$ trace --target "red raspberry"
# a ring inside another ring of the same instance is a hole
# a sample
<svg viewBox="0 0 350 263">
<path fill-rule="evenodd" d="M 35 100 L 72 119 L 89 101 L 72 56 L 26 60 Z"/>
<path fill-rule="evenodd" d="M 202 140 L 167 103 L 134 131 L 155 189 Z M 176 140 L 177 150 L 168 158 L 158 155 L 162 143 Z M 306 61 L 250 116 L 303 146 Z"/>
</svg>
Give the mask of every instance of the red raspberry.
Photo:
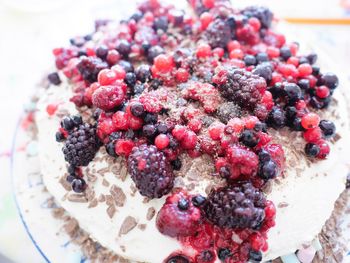
<svg viewBox="0 0 350 263">
<path fill-rule="evenodd" d="M 155 139 L 155 145 L 159 150 L 163 150 L 163 149 L 167 148 L 170 142 L 170 140 L 168 136 L 164 134 L 159 134 Z"/>
<path fill-rule="evenodd" d="M 85 99 L 85 101 L 89 107 L 90 106 L 92 105 L 92 98 L 93 94 L 100 86 L 101 85 L 97 82 L 92 83 L 85 91 L 85 95 L 84 93 Z"/>
<path fill-rule="evenodd" d="M 258 124 L 259 120 L 257 117 L 253 116 L 248 116 L 243 119 L 243 120 L 245 124 L 245 127 L 248 129 L 253 129 L 255 126 L 257 122 Z"/>
<path fill-rule="evenodd" d="M 156 225 L 159 231 L 163 234 L 172 237 L 178 237 L 189 236 L 193 235 L 196 231 L 201 222 L 201 213 L 199 209 L 193 205 L 190 198 L 186 193 L 182 192 L 178 192 L 167 198 L 165 203 L 158 213 L 156 220 Z"/>
<path fill-rule="evenodd" d="M 118 139 L 115 145 L 115 151 L 117 155 L 129 156 L 132 150 L 135 145 L 133 141 L 132 140 L 124 139 Z"/>
<path fill-rule="evenodd" d="M 161 100 L 160 102 L 159 98 L 151 94 L 146 94 L 140 97 L 140 101 L 143 105 L 145 110 L 151 113 L 157 113 L 161 111 L 162 107 Z"/>
<path fill-rule="evenodd" d="M 129 122 L 128 117 L 126 113 L 121 111 L 117 111 L 112 117 L 113 122 L 116 129 L 119 130 L 127 130 L 129 127 Z"/>
<path fill-rule="evenodd" d="M 213 125 L 212 123 L 208 129 L 209 134 L 211 138 L 211 139 L 216 140 L 220 140 L 221 137 L 223 133 L 225 126 L 223 123 L 218 122 L 214 122 Z"/>
<path fill-rule="evenodd" d="M 227 47 L 228 51 L 230 52 L 235 49 L 239 49 L 241 48 L 241 44 L 236 40 L 231 40 L 233 41 L 228 42 Z"/>
<path fill-rule="evenodd" d="M 125 84 L 120 82 L 121 83 L 115 83 L 115 85 L 106 86 L 102 86 L 96 90 L 93 94 L 92 99 L 93 105 L 103 110 L 108 111 L 120 105 L 123 101 L 125 97 L 125 94 L 123 90 L 126 86 Z"/>
<path fill-rule="evenodd" d="M 100 84 L 101 85 L 111 85 L 117 78 L 117 73 L 116 75 L 115 71 L 108 69 L 102 69 L 98 74 L 98 81 Z"/>
<path fill-rule="evenodd" d="M 188 71 L 187 70 L 183 68 L 180 68 L 176 71 L 175 75 L 175 79 L 176 77 L 177 82 L 183 83 L 187 81 L 190 75 Z"/>
<path fill-rule="evenodd" d="M 200 143 L 200 150 L 204 153 L 208 154 L 209 155 L 214 155 L 218 152 L 219 148 L 218 142 L 217 142 L 213 140 L 209 137 L 205 136 L 201 136 L 199 139 Z"/>
<path fill-rule="evenodd" d="M 243 120 L 242 120 L 238 118 L 232 118 L 227 124 L 228 127 L 232 127 L 233 131 L 236 133 L 240 133 L 244 128 L 244 124 Z"/>
<path fill-rule="evenodd" d="M 320 128 L 318 127 L 317 127 L 313 129 L 308 129 L 308 130 L 304 132 L 304 139 L 308 142 L 316 142 L 322 138 L 322 132 Z"/>
<path fill-rule="evenodd" d="M 107 117 L 105 118 L 100 118 L 98 123 L 97 130 L 97 135 L 103 142 L 106 137 L 107 136 L 116 131 L 118 131 L 117 130 L 111 118 Z"/>
<path fill-rule="evenodd" d="M 231 166 L 231 178 L 234 179 L 239 177 L 240 175 L 249 176 L 255 175 L 258 169 L 259 160 L 257 155 L 249 149 L 239 145 L 233 145 L 229 147 L 228 148 L 226 153 L 227 157 L 227 158 Z"/>
<path fill-rule="evenodd" d="M 188 127 L 193 131 L 196 133 L 197 133 L 201 130 L 202 126 L 202 123 L 200 119 L 198 118 L 192 118 L 188 123 Z"/>
<path fill-rule="evenodd" d="M 132 115 L 129 115 L 127 116 L 129 120 L 129 127 L 134 130 L 138 130 L 142 128 L 143 124 L 143 119 L 142 119 L 138 117 L 136 117 Z"/>
<path fill-rule="evenodd" d="M 320 117 L 317 114 L 313 113 L 309 113 L 305 115 L 304 115 L 301 120 L 301 125 L 306 129 L 313 129 L 318 126 L 320 121 Z"/>
</svg>

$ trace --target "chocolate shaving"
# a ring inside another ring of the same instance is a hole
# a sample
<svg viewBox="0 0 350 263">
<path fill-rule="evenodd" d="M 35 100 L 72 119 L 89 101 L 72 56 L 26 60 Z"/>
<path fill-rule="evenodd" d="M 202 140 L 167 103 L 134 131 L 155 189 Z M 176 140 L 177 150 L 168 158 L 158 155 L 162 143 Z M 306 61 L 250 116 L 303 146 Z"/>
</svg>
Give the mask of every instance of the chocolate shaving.
<svg viewBox="0 0 350 263">
<path fill-rule="evenodd" d="M 88 201 L 85 195 L 78 194 L 74 194 L 72 193 L 68 195 L 67 198 L 69 201 L 74 202 L 83 203 L 87 203 Z"/>
<path fill-rule="evenodd" d="M 139 223 L 138 228 L 143 231 L 146 229 L 147 225 L 145 224 L 140 224 Z"/>
<path fill-rule="evenodd" d="M 125 235 L 130 232 L 130 231 L 136 227 L 137 223 L 135 218 L 130 216 L 127 216 L 123 222 L 120 228 L 119 235 L 119 236 L 124 235 Z"/>
<path fill-rule="evenodd" d="M 88 208 L 93 208 L 97 206 L 98 204 L 98 202 L 96 198 L 95 198 L 89 203 Z"/>
<path fill-rule="evenodd" d="M 124 206 L 125 200 L 126 200 L 126 196 L 121 188 L 115 185 L 112 185 L 110 192 L 114 199 L 116 205 L 120 207 Z"/>
<path fill-rule="evenodd" d="M 59 182 L 63 187 L 66 191 L 70 191 L 72 189 L 70 184 L 68 184 L 70 183 L 66 181 L 67 174 L 64 175 L 64 176 L 59 179 Z"/>
<path fill-rule="evenodd" d="M 104 178 L 103 177 L 102 185 L 106 187 L 109 187 L 110 183 Z"/>
<path fill-rule="evenodd" d="M 147 212 L 146 219 L 150 221 L 154 216 L 156 212 L 155 208 L 154 207 L 150 207 Z"/>
<path fill-rule="evenodd" d="M 110 218 L 114 218 L 113 217 L 116 211 L 116 209 L 114 205 L 110 205 L 107 209 L 107 213 Z"/>
</svg>

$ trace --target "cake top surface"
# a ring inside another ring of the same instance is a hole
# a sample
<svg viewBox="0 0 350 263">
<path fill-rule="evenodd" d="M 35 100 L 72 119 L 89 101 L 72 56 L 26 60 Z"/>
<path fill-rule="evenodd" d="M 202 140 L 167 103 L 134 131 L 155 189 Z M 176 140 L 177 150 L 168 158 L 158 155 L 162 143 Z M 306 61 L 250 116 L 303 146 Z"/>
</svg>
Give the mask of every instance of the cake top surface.
<svg viewBox="0 0 350 263">
<path fill-rule="evenodd" d="M 226 0 L 190 0 L 191 14 L 155 0 L 149 0 L 139 5 L 138 10 L 128 19 L 117 23 L 110 21 L 97 21 L 95 32 L 87 36 L 72 38 L 70 47 L 54 49 L 57 71 L 49 75 L 50 84 L 61 86 L 48 97 L 58 99 L 47 106 L 47 114 L 57 116 L 56 110 L 65 109 L 70 114 L 62 118 L 55 139 L 63 145 L 62 152 L 67 165 L 67 176 L 61 180 L 66 192 L 72 190 L 68 197 L 75 202 L 89 201 L 91 206 L 98 206 L 90 203 L 103 185 L 111 194 L 100 196 L 108 206 L 107 212 L 111 222 L 118 209 L 122 213 L 119 232 L 111 235 L 123 244 L 128 235 L 137 225 L 142 235 L 152 234 L 157 244 L 170 239 L 172 252 L 159 260 L 166 262 L 230 262 L 261 261 L 264 252 L 268 250 L 268 232 L 275 226 L 277 197 L 272 194 L 270 201 L 266 196 L 271 185 L 278 189 L 278 182 L 289 176 L 302 177 L 305 169 L 328 158 L 332 144 L 339 139 L 334 122 L 340 119 L 332 96 L 339 83 L 334 73 L 322 73 L 316 64 L 317 54 L 299 54 L 297 42 L 287 43 L 285 37 L 272 29 L 273 15 L 266 7 L 253 7 L 237 10 Z M 135 207 L 147 211 L 148 232 L 142 232 L 142 226 L 132 214 Z M 128 254 L 130 259 L 146 261 L 152 258 L 134 253 Z M 135 234 L 129 241 L 138 241 Z"/>
</svg>

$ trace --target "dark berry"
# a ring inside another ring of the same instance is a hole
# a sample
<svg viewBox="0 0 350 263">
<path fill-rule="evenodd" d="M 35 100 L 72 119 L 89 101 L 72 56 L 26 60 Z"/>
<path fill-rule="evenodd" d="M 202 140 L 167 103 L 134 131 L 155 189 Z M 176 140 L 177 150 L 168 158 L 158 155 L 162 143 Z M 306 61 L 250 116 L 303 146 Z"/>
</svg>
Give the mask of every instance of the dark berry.
<svg viewBox="0 0 350 263">
<path fill-rule="evenodd" d="M 81 193 L 84 192 L 87 186 L 85 180 L 81 178 L 77 178 L 72 181 L 72 190 L 77 193 Z"/>
<path fill-rule="evenodd" d="M 251 148 L 256 146 L 259 142 L 259 137 L 256 132 L 252 130 L 246 129 L 241 134 L 239 138 L 239 141 L 246 146 Z"/>
<path fill-rule="evenodd" d="M 128 159 L 128 169 L 132 179 L 135 183 L 141 194 L 150 198 L 159 198 L 166 194 L 170 192 L 173 187 L 174 176 L 169 162 L 163 152 L 159 151 L 155 146 L 142 145 L 133 149 L 131 154 Z"/>
<path fill-rule="evenodd" d="M 117 155 L 115 151 L 115 143 L 116 142 L 113 141 L 109 142 L 106 146 L 105 145 L 106 151 L 109 155 L 113 157 L 117 157 Z"/>
<path fill-rule="evenodd" d="M 72 183 L 74 179 L 75 181 L 76 177 L 76 176 L 70 174 L 66 177 L 66 181 L 70 183 Z"/>
<path fill-rule="evenodd" d="M 113 141 L 123 138 L 123 133 L 120 131 L 116 132 L 114 132 L 110 134 L 109 139 L 111 141 Z"/>
<path fill-rule="evenodd" d="M 209 43 L 212 48 L 221 47 L 221 48 L 225 48 L 228 42 L 232 39 L 233 35 L 230 25 L 223 20 L 221 19 L 216 19 L 215 21 L 211 22 L 205 31 L 203 35 L 204 39 Z"/>
<path fill-rule="evenodd" d="M 157 18 L 156 18 L 154 22 L 153 26 L 155 30 L 161 30 L 165 32 L 167 31 L 168 27 L 168 18 L 166 16 L 162 16 Z"/>
<path fill-rule="evenodd" d="M 272 179 L 276 177 L 278 172 L 278 168 L 275 162 L 271 160 L 261 164 L 258 175 L 263 179 L 267 180 Z"/>
<path fill-rule="evenodd" d="M 98 74 L 102 69 L 106 69 L 108 66 L 108 64 L 100 59 L 101 58 L 93 57 L 83 57 L 79 63 L 78 62 L 77 68 L 82 76 L 84 80 L 85 80 L 91 83 L 96 82 Z"/>
<path fill-rule="evenodd" d="M 350 174 L 348 174 L 346 184 L 346 189 L 350 189 Z"/>
<path fill-rule="evenodd" d="M 320 81 L 321 83 L 331 89 L 335 89 L 338 85 L 339 81 L 337 76 L 335 74 L 331 73 L 326 73 L 321 76 Z"/>
<path fill-rule="evenodd" d="M 252 7 L 248 7 L 243 10 L 242 13 L 249 18 L 251 17 L 255 17 L 259 19 L 262 28 L 268 28 L 272 25 L 271 24 L 273 18 L 273 14 L 269 9 L 265 7 L 255 6 L 250 6 Z"/>
<path fill-rule="evenodd" d="M 140 82 L 145 82 L 149 79 L 151 75 L 150 68 L 148 65 L 144 64 L 143 64 L 138 67 L 137 67 L 135 71 L 137 80 L 142 81 Z"/>
<path fill-rule="evenodd" d="M 288 83 L 284 85 L 285 94 L 286 94 L 288 101 L 291 104 L 296 104 L 294 103 L 300 99 L 302 95 L 301 90 L 299 86 L 293 83 Z"/>
<path fill-rule="evenodd" d="M 137 22 L 143 17 L 143 13 L 141 11 L 137 11 L 129 18 L 135 20 Z"/>
<path fill-rule="evenodd" d="M 51 84 L 55 85 L 59 85 L 61 82 L 60 78 L 57 72 L 52 72 L 54 73 L 50 73 L 48 76 L 48 79 Z"/>
<path fill-rule="evenodd" d="M 176 237 L 191 236 L 195 234 L 202 219 L 201 210 L 193 205 L 189 197 L 186 193 L 182 192 L 177 192 L 172 195 L 168 196 L 165 203 L 159 211 L 156 220 L 156 225 L 159 231 L 163 234 L 172 237 Z"/>
<path fill-rule="evenodd" d="M 99 148 L 100 144 L 96 135 L 96 128 L 89 124 L 85 123 L 74 129 L 68 136 L 64 146 L 62 150 L 64 154 L 66 161 L 72 165 L 77 166 L 87 166 L 94 157 Z"/>
<path fill-rule="evenodd" d="M 133 72 L 134 70 L 133 65 L 129 62 L 125 60 L 120 60 L 118 64 L 126 71 L 124 72 Z"/>
<path fill-rule="evenodd" d="M 280 50 L 280 55 L 286 62 L 292 55 L 290 48 L 286 46 L 283 46 Z"/>
<path fill-rule="evenodd" d="M 218 82 L 218 87 L 221 95 L 227 99 L 236 103 L 243 108 L 253 110 L 260 101 L 262 96 L 262 92 L 266 87 L 266 83 L 264 79 L 260 77 L 242 69 L 237 69 L 227 70 L 225 69 L 218 72 L 214 79 L 218 78 L 219 80 L 221 75 L 226 75 L 226 81 L 223 83 Z"/>
<path fill-rule="evenodd" d="M 116 47 L 117 50 L 122 56 L 127 57 L 129 54 L 131 50 L 131 46 L 129 42 L 127 40 L 123 40 L 123 39 L 119 41 Z"/>
<path fill-rule="evenodd" d="M 217 251 L 218 257 L 219 259 L 224 262 L 224 261 L 232 255 L 231 251 L 227 248 L 221 248 Z"/>
<path fill-rule="evenodd" d="M 311 53 L 306 57 L 307 59 L 309 64 L 312 65 L 316 63 L 318 57 L 316 53 Z"/>
<path fill-rule="evenodd" d="M 125 82 L 129 87 L 133 87 L 136 83 L 136 77 L 135 73 L 131 72 L 127 72 L 129 73 L 126 73 L 125 78 Z"/>
<path fill-rule="evenodd" d="M 200 253 L 200 254 L 196 256 L 196 262 L 201 263 L 213 262 L 213 261 L 215 258 L 215 256 L 213 252 L 209 250 L 205 250 Z"/>
<path fill-rule="evenodd" d="M 271 156 L 270 156 L 269 152 L 263 149 L 261 150 L 260 150 L 258 154 L 259 160 L 259 161 L 263 163 L 267 162 L 271 160 Z"/>
<path fill-rule="evenodd" d="M 208 220 L 219 227 L 234 228 L 248 228 L 255 229 L 259 227 L 263 221 L 265 216 L 264 209 L 266 200 L 262 192 L 261 192 L 249 183 L 245 183 L 240 186 L 229 186 L 211 191 L 207 199 L 204 209 L 205 214 Z"/>
<path fill-rule="evenodd" d="M 293 129 L 291 130 L 298 131 L 303 131 L 305 130 L 302 125 L 301 123 L 301 119 L 300 117 L 296 117 L 292 122 L 291 128 Z"/>
<path fill-rule="evenodd" d="M 109 51 L 107 46 L 103 45 L 99 46 L 96 50 L 96 56 L 102 59 L 103 60 L 105 60 L 108 54 L 108 50 Z"/>
<path fill-rule="evenodd" d="M 277 129 L 284 127 L 286 122 L 286 119 L 284 111 L 281 108 L 277 107 L 273 107 L 273 108 L 269 114 L 268 118 L 267 123 L 269 126 L 274 128 Z"/>
<path fill-rule="evenodd" d="M 149 49 L 147 54 L 147 58 L 150 63 L 153 63 L 154 58 L 161 54 L 164 54 L 165 53 L 164 49 L 160 46 L 158 45 L 154 45 L 156 46 L 153 46 Z"/>
<path fill-rule="evenodd" d="M 191 263 L 189 259 L 186 256 L 182 255 L 174 255 L 176 256 L 172 256 L 165 261 L 167 263 Z"/>
<path fill-rule="evenodd" d="M 274 86 L 269 89 L 269 90 L 271 93 L 274 99 L 279 98 L 285 95 L 285 91 L 282 84 L 283 83 L 277 82 Z"/>
<path fill-rule="evenodd" d="M 297 109 L 293 106 L 289 106 L 285 108 L 285 112 L 287 121 L 290 121 L 294 120 L 297 114 Z"/>
<path fill-rule="evenodd" d="M 249 259 L 254 263 L 261 262 L 262 260 L 262 253 L 260 251 L 250 250 L 249 253 Z"/>
<path fill-rule="evenodd" d="M 134 104 L 133 102 L 130 108 L 132 114 L 137 117 L 141 117 L 143 116 L 145 111 L 144 108 L 143 104 L 138 102 L 135 102 Z"/>
<path fill-rule="evenodd" d="M 308 64 L 309 62 L 307 58 L 305 57 L 301 57 L 299 58 L 299 62 L 300 66 L 302 64 Z"/>
<path fill-rule="evenodd" d="M 272 71 L 273 73 L 272 67 L 270 63 L 263 63 L 259 65 L 252 71 L 252 73 L 262 77 L 268 82 L 272 79 Z"/>
<path fill-rule="evenodd" d="M 144 88 L 144 84 L 138 83 L 136 83 L 133 88 L 133 93 L 136 95 L 140 95 L 143 93 L 145 86 Z"/>
<path fill-rule="evenodd" d="M 309 80 L 305 79 L 302 79 L 298 81 L 298 86 L 303 90 L 308 90 L 310 88 L 310 84 Z"/>
<path fill-rule="evenodd" d="M 181 169 L 182 165 L 182 164 L 181 160 L 177 158 L 178 159 L 176 159 L 172 161 L 171 162 L 171 166 L 172 164 L 173 169 L 177 171 Z"/>
<path fill-rule="evenodd" d="M 157 125 L 157 129 L 158 133 L 160 133 L 164 134 L 168 132 L 168 127 L 166 123 L 160 123 Z"/>
<path fill-rule="evenodd" d="M 162 84 L 162 81 L 158 79 L 153 79 L 149 84 L 151 89 L 152 88 L 153 90 L 157 90 Z"/>
<path fill-rule="evenodd" d="M 151 48 L 151 44 L 147 41 L 143 41 L 145 42 L 142 42 L 141 47 L 143 50 L 145 54 L 147 54 L 149 49 Z"/>
<path fill-rule="evenodd" d="M 311 97 L 310 101 L 310 105 L 314 108 L 319 109 L 323 109 L 328 107 L 330 103 L 331 99 L 331 96 L 328 97 L 324 99 L 321 99 L 315 96 L 313 97 Z"/>
<path fill-rule="evenodd" d="M 61 127 L 66 130 L 69 131 L 73 129 L 76 125 L 71 117 L 68 116 L 64 117 L 61 121 Z"/>
<path fill-rule="evenodd" d="M 256 55 L 256 60 L 257 58 L 258 63 L 266 62 L 269 61 L 269 57 L 268 57 L 267 53 L 261 52 Z"/>
<path fill-rule="evenodd" d="M 206 200 L 207 199 L 203 196 L 201 195 L 197 195 L 193 197 L 192 198 L 192 202 L 194 206 L 199 207 L 203 206 Z"/>
<path fill-rule="evenodd" d="M 248 66 L 256 65 L 257 61 L 258 60 L 254 57 L 256 56 L 250 55 L 246 55 L 244 58 L 245 65 Z"/>
<path fill-rule="evenodd" d="M 329 138 L 335 135 L 336 128 L 333 122 L 329 121 L 330 120 L 321 120 L 319 126 L 321 129 L 325 138 Z"/>
<path fill-rule="evenodd" d="M 311 157 L 315 157 L 319 154 L 320 150 L 319 146 L 313 143 L 307 143 L 305 147 L 305 152 L 307 156 Z"/>
<path fill-rule="evenodd" d="M 57 142 L 61 142 L 65 140 L 66 139 L 63 133 L 59 131 L 57 133 L 56 131 L 55 137 Z"/>
<path fill-rule="evenodd" d="M 157 123 L 158 119 L 158 115 L 156 114 L 150 113 L 146 113 L 144 119 L 145 123 Z"/>
<path fill-rule="evenodd" d="M 314 76 L 318 76 L 320 73 L 320 67 L 316 65 L 313 65 L 312 68 L 312 75 Z"/>
<path fill-rule="evenodd" d="M 257 132 L 261 131 L 267 133 L 267 127 L 266 123 L 262 122 L 257 122 L 254 127 L 254 131 L 258 131 Z"/>
<path fill-rule="evenodd" d="M 240 117 L 241 115 L 241 109 L 238 105 L 233 102 L 227 102 L 220 104 L 220 105 L 217 110 L 216 114 L 219 119 L 224 123 L 226 123 L 231 119 L 235 117 Z"/>
<path fill-rule="evenodd" d="M 155 126 L 151 124 L 146 124 L 148 125 L 144 125 L 143 128 L 143 135 L 149 138 L 153 138 L 156 134 L 156 128 Z"/>
</svg>

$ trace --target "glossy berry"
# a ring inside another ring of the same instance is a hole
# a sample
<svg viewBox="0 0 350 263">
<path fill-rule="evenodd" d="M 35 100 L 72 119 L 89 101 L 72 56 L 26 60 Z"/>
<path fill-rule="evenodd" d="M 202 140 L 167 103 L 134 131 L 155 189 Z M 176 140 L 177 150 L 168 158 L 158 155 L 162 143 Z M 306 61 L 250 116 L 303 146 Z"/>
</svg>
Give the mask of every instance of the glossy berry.
<svg viewBox="0 0 350 263">
<path fill-rule="evenodd" d="M 173 66 L 172 58 L 165 55 L 161 54 L 154 58 L 154 64 L 157 70 L 159 70 L 161 72 L 166 73 L 172 70 Z"/>
<path fill-rule="evenodd" d="M 332 122 L 328 120 L 321 120 L 319 126 L 320 127 L 322 131 L 325 138 L 329 138 L 335 135 L 336 128 L 333 122 Z"/>
<path fill-rule="evenodd" d="M 57 72 L 52 72 L 54 73 L 50 73 L 48 76 L 48 79 L 50 83 L 54 85 L 58 85 L 61 84 L 61 80 Z"/>
<path fill-rule="evenodd" d="M 165 203 L 158 213 L 156 220 L 156 225 L 159 231 L 163 234 L 172 237 L 176 237 L 189 236 L 193 235 L 196 231 L 201 220 L 201 213 L 200 209 L 194 206 L 186 193 L 179 192 L 167 197 L 167 198 Z"/>
<path fill-rule="evenodd" d="M 299 86 L 293 83 L 288 83 L 284 85 L 284 90 L 288 100 L 290 104 L 293 104 L 301 98 L 302 94 L 301 90 Z"/>
<path fill-rule="evenodd" d="M 335 89 L 338 86 L 339 82 L 338 78 L 335 74 L 331 73 L 326 73 L 322 75 L 320 80 L 321 84 L 326 86 L 331 89 Z"/>
<path fill-rule="evenodd" d="M 135 71 L 137 80 L 141 81 L 142 82 L 146 82 L 151 76 L 150 67 L 148 65 L 144 64 L 143 64 L 138 67 L 137 67 Z"/>
<path fill-rule="evenodd" d="M 301 77 L 305 77 L 312 74 L 312 67 L 308 64 L 304 63 L 306 64 L 303 64 L 299 65 L 298 69 L 299 73 L 300 78 Z"/>
<path fill-rule="evenodd" d="M 194 206 L 199 207 L 203 206 L 205 204 L 206 198 L 204 196 L 200 195 L 196 195 L 192 197 L 192 202 Z"/>
<path fill-rule="evenodd" d="M 308 142 L 316 142 L 320 139 L 322 138 L 322 132 L 320 128 L 318 127 L 317 127 L 313 129 L 309 129 L 304 132 L 304 139 Z"/>
<path fill-rule="evenodd" d="M 328 87 L 324 85 L 322 86 L 320 86 L 316 88 L 316 96 L 322 99 L 328 97 L 330 95 L 330 91 Z"/>
<path fill-rule="evenodd" d="M 318 154 L 317 153 L 317 158 L 322 159 L 326 159 L 330 152 L 330 148 L 328 144 L 325 140 L 319 140 L 317 143 L 318 146 L 320 150 Z"/>
<path fill-rule="evenodd" d="M 95 51 L 97 57 L 102 58 L 100 59 L 105 60 L 107 58 L 108 52 L 108 47 L 106 45 L 102 45 L 100 46 L 96 49 L 96 53 Z"/>
<path fill-rule="evenodd" d="M 81 193 L 84 192 L 87 187 L 85 180 L 81 178 L 76 178 L 75 180 L 74 178 L 71 184 L 72 186 L 72 190 L 77 193 Z"/>
<path fill-rule="evenodd" d="M 139 102 L 135 102 L 131 104 L 130 109 L 131 112 L 133 116 L 137 117 L 141 117 L 143 116 L 145 112 L 143 104 Z"/>
<path fill-rule="evenodd" d="M 173 187 L 173 183 L 174 177 L 170 164 L 167 159 L 163 152 L 158 151 L 158 149 L 154 146 L 140 145 L 142 146 L 135 147 L 132 152 L 128 159 L 128 170 L 132 178 L 140 192 L 140 194 L 146 196 L 150 198 L 159 198 L 166 194 L 170 192 Z"/>
<path fill-rule="evenodd" d="M 218 257 L 221 261 L 225 262 L 224 261 L 227 259 L 232 255 L 232 251 L 231 253 L 230 249 L 226 248 L 220 248 L 217 252 Z"/>
<path fill-rule="evenodd" d="M 256 132 L 252 130 L 246 129 L 241 134 L 239 138 L 239 141 L 246 146 L 249 147 L 253 148 L 254 147 L 259 143 L 259 137 Z"/>
<path fill-rule="evenodd" d="M 249 257 L 250 261 L 254 262 L 252 263 L 257 263 L 262 261 L 262 253 L 260 251 L 250 250 L 249 253 Z"/>
<path fill-rule="evenodd" d="M 320 121 L 320 117 L 317 114 L 313 113 L 309 113 L 305 115 L 304 115 L 301 120 L 301 125 L 302 123 L 303 128 L 308 129 L 312 129 L 318 126 Z"/>
<path fill-rule="evenodd" d="M 307 156 L 311 157 L 315 157 L 319 154 L 320 150 L 320 147 L 317 145 L 313 143 L 307 143 L 305 147 L 305 152 Z"/>
<path fill-rule="evenodd" d="M 158 135 L 155 139 L 155 145 L 159 150 L 163 150 L 163 149 L 167 148 L 170 142 L 170 140 L 168 136 L 164 134 L 162 134 Z"/>
<path fill-rule="evenodd" d="M 260 165 L 258 176 L 259 174 L 259 178 L 260 177 L 266 180 L 275 178 L 277 176 L 278 172 L 278 168 L 275 162 L 270 160 L 270 161 L 265 162 Z"/>
<path fill-rule="evenodd" d="M 276 129 L 278 129 L 284 127 L 286 123 L 286 118 L 285 113 L 281 108 L 277 107 L 273 107 L 273 108 L 269 114 L 267 122 L 268 125 Z"/>
<path fill-rule="evenodd" d="M 292 55 L 290 48 L 287 46 L 283 46 L 280 50 L 280 55 L 286 62 Z"/>
<path fill-rule="evenodd" d="M 129 87 L 133 87 L 136 83 L 136 74 L 132 72 L 127 72 L 125 76 L 125 82 Z"/>
<path fill-rule="evenodd" d="M 178 255 L 171 256 L 163 262 L 167 263 L 191 263 L 191 261 L 184 255 L 180 255 L 180 254 Z"/>
<path fill-rule="evenodd" d="M 126 40 L 120 40 L 117 45 L 116 48 L 117 50 L 122 56 L 127 57 L 129 54 L 131 50 L 131 46 L 129 42 Z"/>
</svg>

